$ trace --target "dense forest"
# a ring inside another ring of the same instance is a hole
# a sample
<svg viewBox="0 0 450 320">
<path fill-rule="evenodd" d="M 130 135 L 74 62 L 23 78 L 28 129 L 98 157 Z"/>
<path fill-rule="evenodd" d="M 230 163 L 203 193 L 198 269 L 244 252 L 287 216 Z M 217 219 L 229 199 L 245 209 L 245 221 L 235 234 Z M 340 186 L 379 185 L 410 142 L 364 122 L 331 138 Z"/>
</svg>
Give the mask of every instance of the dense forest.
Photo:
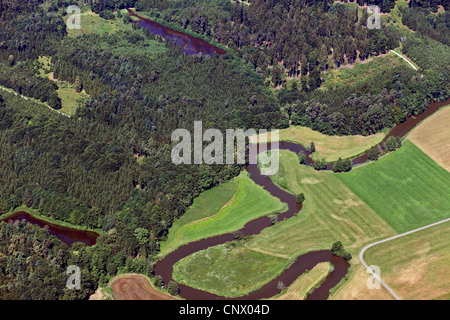
<svg viewBox="0 0 450 320">
<path fill-rule="evenodd" d="M 239 51 L 245 60 L 253 64 L 253 66 L 267 77 L 271 68 L 272 84 L 276 86 L 282 84 L 281 73 L 285 71 L 289 77 L 301 77 L 301 89 L 311 91 L 319 87 L 321 82 L 320 72 L 332 67 L 338 67 L 345 63 L 353 63 L 358 59 L 365 60 L 371 55 L 382 54 L 397 46 L 395 33 L 392 28 L 370 29 L 366 28 L 367 15 L 359 18 L 357 6 L 353 9 L 344 5 L 325 2 L 313 2 L 310 7 L 301 0 L 293 1 L 254 1 L 249 6 L 242 4 L 223 5 L 222 14 L 213 12 L 206 5 L 198 7 L 191 4 L 190 7 L 180 9 L 176 4 L 167 8 L 171 3 L 152 0 L 144 0 L 143 10 L 151 10 L 152 16 L 160 17 L 169 22 L 177 22 L 185 28 L 201 34 L 209 35 L 219 42 Z"/>
<path fill-rule="evenodd" d="M 203 120 L 203 129 L 251 128 L 256 129 L 285 128 L 291 124 L 308 126 L 328 134 L 371 134 L 402 121 L 407 115 L 422 113 L 429 101 L 447 99 L 449 95 L 449 59 L 445 25 L 446 13 L 430 16 L 440 2 L 415 2 L 402 13 L 407 26 L 420 32 L 414 35 L 388 24 L 379 30 L 367 29 L 365 16 L 359 17 L 355 8 L 330 1 L 251 1 L 249 6 L 225 0 L 177 1 L 129 0 L 92 1 L 92 11 L 106 17 L 114 15 L 114 11 L 131 6 L 167 23 L 174 23 L 190 32 L 206 37 L 228 47 L 228 53 L 220 56 L 185 55 L 180 48 L 153 35 L 135 24 L 132 30 L 68 37 L 64 19 L 69 4 L 86 4 L 90 1 L 52 0 L 0 1 L 0 84 L 21 94 L 41 101 L 58 110 L 61 106 L 56 83 L 40 76 L 36 66 L 37 57 L 51 56 L 51 71 L 58 80 L 78 84 L 91 98 L 71 117 L 64 117 L 37 103 L 0 90 L 0 216 L 23 204 L 46 216 L 73 224 L 103 230 L 96 244 L 89 248 L 79 242 L 70 248 L 41 229 L 22 223 L 0 224 L 0 298 L 5 299 L 83 299 L 121 270 L 151 275 L 159 244 L 174 221 L 182 215 L 200 193 L 239 174 L 242 165 L 174 165 L 171 160 L 171 133 L 178 128 L 192 129 L 194 120 Z M 404 53 L 421 67 L 418 72 L 405 65 L 399 65 L 329 91 L 321 88 L 323 73 L 330 69 L 366 60 L 398 47 L 400 42 Z M 66 267 L 73 264 L 81 266 L 85 286 L 79 293 L 65 290 Z M 392 9 L 393 1 L 375 2 L 386 12 Z M 298 85 L 285 86 L 285 76 L 298 80 Z M 361 0 L 360 6 L 373 3 Z"/>
</svg>

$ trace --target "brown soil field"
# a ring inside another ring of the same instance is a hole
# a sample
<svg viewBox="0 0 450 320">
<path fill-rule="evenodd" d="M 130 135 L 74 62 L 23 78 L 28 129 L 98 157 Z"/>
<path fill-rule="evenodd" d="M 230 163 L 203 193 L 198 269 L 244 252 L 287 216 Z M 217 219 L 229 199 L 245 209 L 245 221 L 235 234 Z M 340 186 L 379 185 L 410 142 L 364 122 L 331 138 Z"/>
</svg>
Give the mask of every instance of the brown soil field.
<svg viewBox="0 0 450 320">
<path fill-rule="evenodd" d="M 450 107 L 445 107 L 437 112 L 433 115 L 425 120 L 416 128 L 412 132 L 408 137 L 413 143 L 440 165 L 448 171 L 450 171 Z"/>
<path fill-rule="evenodd" d="M 138 274 L 125 274 L 117 276 L 111 282 L 112 295 L 114 300 L 176 300 L 178 299 L 166 293 L 162 292 L 158 290 L 151 284 L 150 280 L 146 276 Z"/>
</svg>

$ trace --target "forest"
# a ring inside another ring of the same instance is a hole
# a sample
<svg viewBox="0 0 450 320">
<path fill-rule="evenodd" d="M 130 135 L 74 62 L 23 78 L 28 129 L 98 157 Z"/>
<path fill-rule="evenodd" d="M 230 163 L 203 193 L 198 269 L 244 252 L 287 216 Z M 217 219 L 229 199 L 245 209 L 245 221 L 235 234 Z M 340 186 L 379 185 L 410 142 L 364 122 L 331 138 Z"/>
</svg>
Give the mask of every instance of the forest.
<svg viewBox="0 0 450 320">
<path fill-rule="evenodd" d="M 127 0 L 92 1 L 93 12 L 109 15 L 128 6 L 216 41 L 230 49 L 222 56 L 185 55 L 180 48 L 135 25 L 132 30 L 68 37 L 64 20 L 66 7 L 71 4 L 85 4 L 89 1 L 57 0 L 36 0 L 20 1 L 0 0 L 0 85 L 59 109 L 62 104 L 56 93 L 58 85 L 49 79 L 40 77 L 36 65 L 37 57 L 51 56 L 51 71 L 58 80 L 78 84 L 91 98 L 70 117 L 63 117 L 42 105 L 0 90 L 0 216 L 22 205 L 54 219 L 103 231 L 95 246 L 89 247 L 79 243 L 69 247 L 51 235 L 25 223 L 0 224 L 0 296 L 5 299 L 84 299 L 120 271 L 137 272 L 152 276 L 152 265 L 171 224 L 185 212 L 199 194 L 239 174 L 243 165 L 174 165 L 171 160 L 171 133 L 177 128 L 192 130 L 194 121 L 203 120 L 203 129 L 253 128 L 258 129 L 287 128 L 290 124 L 307 126 L 327 134 L 372 134 L 402 121 L 407 115 L 422 113 L 429 101 L 447 99 L 449 95 L 449 60 L 447 40 L 441 33 L 446 13 L 427 18 L 440 2 L 416 2 L 404 12 L 405 24 L 420 32 L 412 35 L 388 24 L 380 30 L 369 30 L 357 10 L 331 1 L 250 1 L 250 7 L 224 0 L 179 1 Z M 397 47 L 401 41 L 403 52 L 422 68 L 418 73 L 406 65 L 398 65 L 386 71 L 374 73 L 369 79 L 358 79 L 351 85 L 328 90 L 321 89 L 323 73 L 332 68 L 367 60 Z M 71 263 L 81 267 L 86 286 L 78 293 L 65 291 L 66 269 Z M 286 86 L 285 76 L 299 79 L 298 85 Z M 383 11 L 391 10 L 393 2 L 385 1 Z M 55 284 L 42 287 L 42 282 Z"/>
</svg>

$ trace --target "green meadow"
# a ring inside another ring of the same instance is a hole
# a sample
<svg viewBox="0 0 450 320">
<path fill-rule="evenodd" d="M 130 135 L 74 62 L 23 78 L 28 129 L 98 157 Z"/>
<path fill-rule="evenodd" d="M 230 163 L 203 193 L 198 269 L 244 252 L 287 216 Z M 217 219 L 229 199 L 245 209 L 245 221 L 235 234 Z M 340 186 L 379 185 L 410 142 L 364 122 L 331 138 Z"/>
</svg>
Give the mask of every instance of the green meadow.
<svg viewBox="0 0 450 320">
<path fill-rule="evenodd" d="M 251 292 L 261 287 L 272 279 L 277 277 L 288 265 L 289 261 L 283 258 L 271 256 L 248 249 L 241 242 L 233 241 L 197 252 L 179 261 L 174 265 L 173 278 L 177 282 L 223 296 L 232 297 L 239 297 Z"/>
<path fill-rule="evenodd" d="M 161 253 L 163 254 L 174 246 L 184 229 L 189 228 L 188 225 L 194 222 L 211 217 L 216 214 L 226 205 L 230 202 L 237 191 L 239 184 L 239 178 L 235 178 L 231 180 L 221 184 L 214 188 L 201 193 L 194 201 L 185 214 L 175 221 L 169 230 L 168 237 L 165 241 L 160 244 Z"/>
<path fill-rule="evenodd" d="M 221 195 L 223 201 L 214 200 L 213 208 L 220 209 L 216 212 L 210 209 L 207 213 L 200 214 L 194 210 L 195 218 L 184 218 L 187 220 L 182 220 L 175 229 L 170 231 L 168 239 L 162 246 L 162 255 L 164 256 L 179 247 L 190 242 L 218 235 L 235 231 L 241 228 L 248 222 L 262 216 L 285 211 L 287 209 L 287 205 L 253 182 L 245 170 L 236 178 L 238 185 L 237 190 L 232 201 L 221 209 L 219 208 L 226 203 L 228 196 L 232 196 L 232 191 L 226 196 Z M 217 193 L 224 192 L 220 189 L 206 195 L 210 198 L 215 198 Z M 209 200 L 202 200 L 197 202 L 203 203 Z M 189 211 L 185 216 L 189 216 Z"/>
<path fill-rule="evenodd" d="M 132 30 L 132 23 L 125 24 L 122 19 L 117 17 L 111 20 L 107 20 L 102 18 L 97 14 L 96 14 L 89 9 L 81 13 L 81 29 L 68 29 L 68 37 L 74 37 L 79 36 L 85 34 L 95 33 L 99 34 L 108 33 L 112 33 L 116 32 L 120 30 Z M 121 12 L 125 13 L 126 9 Z"/>
<path fill-rule="evenodd" d="M 337 174 L 330 171 L 317 171 L 309 166 L 300 165 L 296 154 L 286 150 L 280 150 L 280 170 L 270 178 L 280 187 L 293 194 L 304 193 L 305 197 L 302 210 L 295 216 L 278 223 L 272 227 L 265 229 L 246 244 L 249 248 L 261 252 L 292 259 L 309 251 L 327 249 L 336 241 L 341 241 L 348 250 L 354 255 L 365 245 L 378 239 L 382 239 L 397 233 L 385 222 L 363 201 L 339 179 Z"/>
<path fill-rule="evenodd" d="M 450 217 L 450 173 L 441 167 L 410 141 L 406 140 L 400 149 L 376 161 L 346 173 L 338 174 L 337 177 L 346 185 L 361 199 L 366 203 L 395 230 L 400 233 L 404 232 Z"/>
</svg>

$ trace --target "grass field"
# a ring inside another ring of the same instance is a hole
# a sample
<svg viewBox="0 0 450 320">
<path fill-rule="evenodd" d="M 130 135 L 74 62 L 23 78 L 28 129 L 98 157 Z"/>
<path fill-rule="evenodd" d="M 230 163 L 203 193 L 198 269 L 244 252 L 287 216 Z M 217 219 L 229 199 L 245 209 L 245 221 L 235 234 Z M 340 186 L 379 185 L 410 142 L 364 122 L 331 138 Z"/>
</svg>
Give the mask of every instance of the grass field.
<svg viewBox="0 0 450 320">
<path fill-rule="evenodd" d="M 437 164 L 410 141 L 406 140 L 401 148 L 393 153 L 374 162 L 352 171 L 336 176 L 344 183 L 361 199 L 366 203 L 395 230 L 399 233 L 404 232 L 450 217 L 450 173 Z"/>
<path fill-rule="evenodd" d="M 403 63 L 401 58 L 390 52 L 387 54 L 370 58 L 352 65 L 347 65 L 339 68 L 331 69 L 324 73 L 323 74 L 323 82 L 320 88 L 330 90 L 343 86 L 348 86 L 352 85 L 356 82 L 370 77 L 375 73 L 379 73 L 391 68 L 396 65 Z"/>
<path fill-rule="evenodd" d="M 329 299 L 332 300 L 395 300 L 394 298 L 382 285 L 380 289 L 368 289 L 367 282 L 370 276 L 366 269 L 363 265 L 359 263 L 359 260 L 357 256 L 352 258 L 353 270 L 349 277 L 347 281 L 340 286 Z"/>
<path fill-rule="evenodd" d="M 111 33 L 116 32 L 120 30 L 132 30 L 132 23 L 125 24 L 121 18 L 116 18 L 112 20 L 107 20 L 102 18 L 97 14 L 89 10 L 81 13 L 81 29 L 68 29 L 68 37 L 74 37 L 85 34 L 95 33 L 99 34 L 106 33 Z M 122 10 L 122 12 L 126 12 L 126 10 Z"/>
<path fill-rule="evenodd" d="M 413 143 L 440 165 L 448 171 L 450 171 L 450 126 L 449 128 L 450 120 L 450 107 L 445 107 L 437 112 L 433 115 L 425 120 L 417 127 L 413 131 L 408 137 Z"/>
<path fill-rule="evenodd" d="M 214 188 L 201 193 L 199 197 L 196 198 L 185 214 L 175 221 L 171 228 L 169 229 L 168 238 L 166 241 L 160 243 L 161 254 L 163 255 L 172 249 L 177 246 L 177 241 L 180 241 L 184 229 L 189 228 L 188 225 L 210 217 L 216 214 L 226 205 L 230 203 L 237 191 L 239 184 L 239 178 L 235 178 L 231 180 L 221 184 Z"/>
<path fill-rule="evenodd" d="M 316 147 L 316 151 L 313 155 L 314 160 L 324 158 L 329 162 L 337 161 L 339 157 L 344 159 L 358 155 L 364 152 L 382 141 L 386 134 L 387 130 L 385 130 L 374 135 L 366 136 L 357 135 L 353 136 L 329 136 L 313 130 L 311 128 L 299 126 L 293 126 L 285 129 L 279 130 L 279 141 L 288 141 L 301 144 L 308 148 L 313 141 Z M 250 141 L 255 142 L 258 138 L 261 142 L 265 141 L 259 137 L 255 136 L 250 139 Z M 270 142 L 270 132 L 268 135 L 268 139 Z"/>
<path fill-rule="evenodd" d="M 289 262 L 287 259 L 272 256 L 250 250 L 241 244 L 240 242 L 234 241 L 206 249 L 195 253 L 177 262 L 174 266 L 173 277 L 175 281 L 216 294 L 223 296 L 234 297 L 242 296 L 259 288 L 272 279 L 277 277 L 287 266 Z"/>
<path fill-rule="evenodd" d="M 396 234 L 394 230 L 354 193 L 339 180 L 336 174 L 331 172 L 317 171 L 308 166 L 299 165 L 296 154 L 285 150 L 280 150 L 280 169 L 278 173 L 271 177 L 276 184 L 294 194 L 302 192 L 306 195 L 301 212 L 296 216 L 281 222 L 270 228 L 264 230 L 248 242 L 247 246 L 253 250 L 287 258 L 294 258 L 309 251 L 330 248 L 332 243 L 339 240 L 355 256 L 365 244 Z"/>
<path fill-rule="evenodd" d="M 287 209 L 287 205 L 271 195 L 261 187 L 255 184 L 249 177 L 247 172 L 243 171 L 237 178 L 238 187 L 233 199 L 229 204 L 217 212 L 208 211 L 214 215 L 197 215 L 199 219 L 188 223 L 179 228 L 174 235 L 169 235 L 169 242 L 164 245 L 165 250 L 161 255 L 165 255 L 182 245 L 187 243 L 221 234 L 232 232 L 241 228 L 249 221 L 273 213 L 283 212 Z M 216 202 L 214 207 L 220 209 L 220 205 L 224 203 L 226 195 L 220 203 Z"/>
<path fill-rule="evenodd" d="M 288 287 L 286 291 L 273 299 L 280 300 L 304 300 L 307 296 L 308 292 L 318 284 L 322 280 L 329 274 L 331 266 L 330 262 L 323 262 L 318 264 L 312 269 L 299 277 L 292 285 Z"/>
<path fill-rule="evenodd" d="M 400 298 L 416 300 L 423 299 L 428 300 L 437 299 L 450 300 L 450 294 L 450 256 L 450 223 L 448 222 L 396 239 L 378 245 L 368 249 L 365 254 L 365 259 L 369 265 L 373 264 L 379 266 L 381 271 L 381 277 Z"/>
</svg>

